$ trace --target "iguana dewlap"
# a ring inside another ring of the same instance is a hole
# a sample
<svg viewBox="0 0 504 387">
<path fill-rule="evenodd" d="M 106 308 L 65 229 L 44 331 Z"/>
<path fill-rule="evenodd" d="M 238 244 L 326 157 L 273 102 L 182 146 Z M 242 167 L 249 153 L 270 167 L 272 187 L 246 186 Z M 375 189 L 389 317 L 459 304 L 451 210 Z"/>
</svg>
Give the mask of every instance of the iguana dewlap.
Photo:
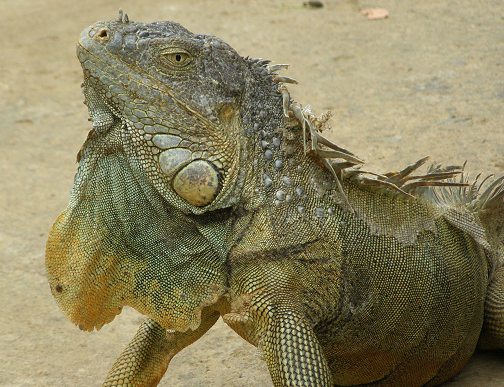
<svg viewBox="0 0 504 387">
<path fill-rule="evenodd" d="M 330 115 L 315 116 L 292 101 L 284 84 L 296 82 L 277 73 L 287 66 L 239 56 L 229 45 L 214 36 L 193 34 L 175 22 L 136 23 L 120 12 L 119 20 L 98 22 L 83 31 L 76 50 L 84 72 L 83 89 L 93 127 L 78 156 L 79 164 L 69 206 L 58 218 L 48 238 L 46 257 L 48 280 L 57 303 L 71 321 L 84 330 L 99 329 L 129 305 L 148 317 L 107 376 L 104 386 L 156 386 L 176 353 L 202 336 L 220 317 L 242 337 L 262 350 L 275 386 L 436 386 L 459 372 L 476 348 L 504 349 L 504 186 L 502 176 L 479 190 L 479 183 L 470 184 L 459 167 L 432 166 L 425 175 L 411 175 L 427 158 L 394 173 L 376 174 L 360 170 L 361 159 L 321 136 Z"/>
</svg>

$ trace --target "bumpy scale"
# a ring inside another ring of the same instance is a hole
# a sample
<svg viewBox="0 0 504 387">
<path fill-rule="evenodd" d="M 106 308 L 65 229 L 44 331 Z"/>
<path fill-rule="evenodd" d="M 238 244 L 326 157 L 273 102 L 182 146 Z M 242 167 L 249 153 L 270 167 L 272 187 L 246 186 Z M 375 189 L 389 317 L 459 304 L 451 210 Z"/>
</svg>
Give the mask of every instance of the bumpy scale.
<svg viewBox="0 0 504 387">
<path fill-rule="evenodd" d="M 497 349 L 504 348 L 504 178 L 495 179 L 484 191 L 476 183 L 470 184 L 460 167 L 432 166 L 425 175 L 412 175 L 427 159 L 422 159 L 398 172 L 379 174 L 362 170 L 359 158 L 320 135 L 330 116 L 315 117 L 309 108 L 294 104 L 284 83 L 297 83 L 276 73 L 287 65 L 269 65 L 268 61 L 240 57 L 230 46 L 214 36 L 193 34 L 175 22 L 136 23 L 121 14 L 118 20 L 99 22 L 83 31 L 76 50 L 84 71 L 83 93 L 94 125 L 78 156 L 79 165 L 69 206 L 58 218 L 49 236 L 46 255 L 48 278 L 55 300 L 70 320 L 84 330 L 99 329 L 129 305 L 148 317 L 113 367 L 103 386 L 156 386 L 176 353 L 199 338 L 220 317 L 242 337 L 262 350 L 275 386 L 436 386 L 459 372 L 477 347 Z"/>
</svg>

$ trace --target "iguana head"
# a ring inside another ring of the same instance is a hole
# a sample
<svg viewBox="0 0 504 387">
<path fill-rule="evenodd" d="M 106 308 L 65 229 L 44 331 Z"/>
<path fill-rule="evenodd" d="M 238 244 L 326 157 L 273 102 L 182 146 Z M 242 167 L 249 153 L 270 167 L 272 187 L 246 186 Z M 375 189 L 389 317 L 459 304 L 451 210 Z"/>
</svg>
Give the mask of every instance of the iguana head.
<svg viewBox="0 0 504 387">
<path fill-rule="evenodd" d="M 193 34 L 177 23 L 167 21 L 147 24 L 130 21 L 121 17 L 115 21 L 101 21 L 83 31 L 77 47 L 77 52 L 84 71 L 84 94 L 96 132 L 107 132 L 119 119 L 130 137 L 136 154 L 154 185 L 171 204 L 185 212 L 200 213 L 219 208 L 228 207 L 237 201 L 247 170 L 245 159 L 249 157 L 251 144 L 246 139 L 247 123 L 251 122 L 250 115 L 244 107 L 249 83 L 254 82 L 250 62 L 237 54 L 230 46 L 214 36 Z"/>
</svg>

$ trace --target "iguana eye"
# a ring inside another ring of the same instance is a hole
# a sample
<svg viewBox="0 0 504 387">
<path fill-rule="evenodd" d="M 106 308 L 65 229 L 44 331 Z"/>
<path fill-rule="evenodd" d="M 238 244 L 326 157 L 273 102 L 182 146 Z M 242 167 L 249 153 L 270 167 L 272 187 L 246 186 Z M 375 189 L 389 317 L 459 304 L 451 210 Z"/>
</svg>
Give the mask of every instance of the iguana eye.
<svg viewBox="0 0 504 387">
<path fill-rule="evenodd" d="M 165 65 L 166 65 L 173 69 L 178 69 L 180 70 L 185 68 L 192 63 L 192 56 L 187 52 L 179 49 L 174 51 L 169 50 L 161 54 L 161 57 Z"/>
</svg>

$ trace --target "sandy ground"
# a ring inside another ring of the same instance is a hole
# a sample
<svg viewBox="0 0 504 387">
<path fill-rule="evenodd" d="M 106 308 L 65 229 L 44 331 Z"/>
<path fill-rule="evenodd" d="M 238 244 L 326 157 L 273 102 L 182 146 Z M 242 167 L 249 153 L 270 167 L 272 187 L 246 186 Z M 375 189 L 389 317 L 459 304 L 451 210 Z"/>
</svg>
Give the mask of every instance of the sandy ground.
<svg viewBox="0 0 504 387">
<path fill-rule="evenodd" d="M 79 87 L 82 77 L 74 46 L 82 29 L 98 20 L 115 18 L 121 5 L 134 21 L 176 20 L 194 32 L 214 34 L 228 42 L 241 54 L 292 64 L 286 75 L 299 79 L 300 85 L 289 87 L 294 98 L 304 105 L 309 103 L 317 114 L 330 108 L 334 113 L 332 139 L 368 161 L 368 168 L 377 171 L 396 170 L 428 154 L 445 165 L 469 161 L 467 169 L 474 175 L 478 172 L 502 174 L 504 170 L 504 19 L 502 1 L 437 1 L 383 0 L 372 2 L 326 0 L 324 9 L 304 9 L 300 0 L 273 1 L 269 0 L 167 1 L 133 1 L 1 0 L 0 52 L 0 386 L 99 386 L 123 346 L 130 340 L 143 317 L 130 308 L 99 332 L 82 333 L 67 320 L 54 303 L 45 278 L 44 247 L 50 225 L 67 204 L 75 170 L 75 155 L 91 126 Z M 161 386 L 271 386 L 265 365 L 254 350 L 220 321 L 205 337 L 179 354 L 173 361 Z M 446 387 L 504 386 L 504 357 L 502 353 L 477 353 L 465 369 Z M 389 9 L 391 18 L 369 22 L 358 11 L 373 5 Z"/>
</svg>

